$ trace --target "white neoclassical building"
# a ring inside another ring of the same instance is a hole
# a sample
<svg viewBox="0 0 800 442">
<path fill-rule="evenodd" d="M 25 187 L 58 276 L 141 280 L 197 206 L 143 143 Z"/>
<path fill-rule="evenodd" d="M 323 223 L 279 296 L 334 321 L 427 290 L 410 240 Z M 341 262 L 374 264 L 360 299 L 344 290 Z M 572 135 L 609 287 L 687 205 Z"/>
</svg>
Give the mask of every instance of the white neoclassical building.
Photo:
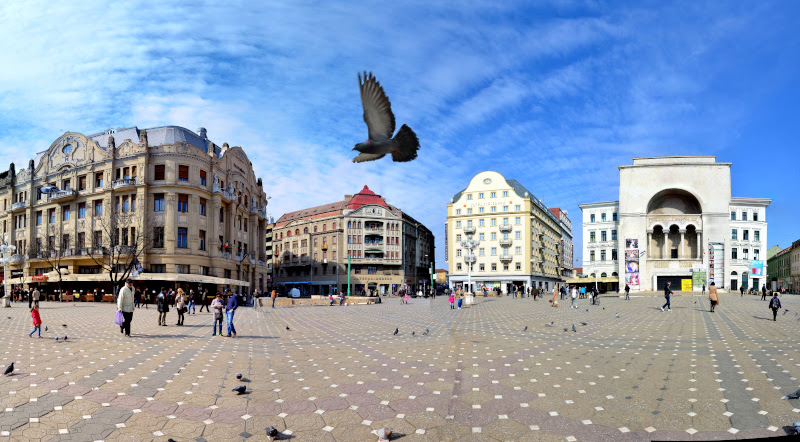
<svg viewBox="0 0 800 442">
<path fill-rule="evenodd" d="M 718 163 L 713 156 L 635 158 L 632 165 L 619 166 L 620 176 L 619 200 L 579 205 L 583 213 L 583 274 L 594 275 L 610 290 L 623 289 L 627 283 L 634 290 L 662 290 L 669 280 L 677 290 L 696 290 L 713 282 L 722 290 L 759 288 L 766 283 L 766 266 L 767 232 L 766 209 L 772 200 L 764 198 L 731 198 L 730 163 Z"/>
</svg>

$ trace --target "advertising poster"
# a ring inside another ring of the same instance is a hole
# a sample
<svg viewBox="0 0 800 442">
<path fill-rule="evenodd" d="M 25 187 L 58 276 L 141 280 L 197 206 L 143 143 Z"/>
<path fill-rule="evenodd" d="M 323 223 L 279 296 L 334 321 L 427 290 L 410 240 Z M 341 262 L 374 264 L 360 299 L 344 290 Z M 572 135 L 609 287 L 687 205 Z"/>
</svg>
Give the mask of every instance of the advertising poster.
<svg viewBox="0 0 800 442">
<path fill-rule="evenodd" d="M 681 279 L 681 291 L 688 292 L 692 291 L 692 279 Z"/>
<path fill-rule="evenodd" d="M 763 261 L 761 260 L 751 260 L 751 275 L 754 277 L 763 277 Z"/>
<path fill-rule="evenodd" d="M 632 238 L 628 238 L 625 243 L 626 245 L 625 255 L 626 259 L 625 282 L 632 290 L 638 290 L 640 285 L 639 268 L 639 250 L 638 239 Z"/>
<path fill-rule="evenodd" d="M 724 243 L 709 243 L 709 267 L 708 280 L 709 284 L 713 282 L 717 287 L 722 288 L 724 287 Z"/>
<path fill-rule="evenodd" d="M 692 268 L 692 285 L 694 291 L 701 291 L 704 286 L 708 287 L 706 280 L 706 273 L 705 269 L 697 268 Z"/>
<path fill-rule="evenodd" d="M 445 259 L 445 262 L 448 262 L 449 257 L 448 256 L 448 245 L 449 241 L 445 241 L 445 251 L 444 255 Z M 448 223 L 445 223 L 444 226 L 445 234 L 445 238 L 447 238 L 448 232 Z"/>
</svg>

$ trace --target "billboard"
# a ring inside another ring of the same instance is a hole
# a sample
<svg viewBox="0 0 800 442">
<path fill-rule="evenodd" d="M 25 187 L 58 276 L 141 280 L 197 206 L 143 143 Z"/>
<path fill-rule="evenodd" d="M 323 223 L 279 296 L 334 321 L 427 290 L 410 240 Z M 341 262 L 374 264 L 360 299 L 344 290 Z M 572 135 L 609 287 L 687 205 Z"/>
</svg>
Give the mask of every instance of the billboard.
<svg viewBox="0 0 800 442">
<path fill-rule="evenodd" d="M 709 284 L 713 282 L 717 287 L 724 288 L 724 243 L 709 243 L 709 269 L 708 280 Z"/>
<path fill-rule="evenodd" d="M 445 245 L 445 252 L 444 254 L 445 258 L 445 262 L 448 262 L 449 257 L 448 255 L 449 247 L 448 227 L 448 223 L 444 224 Z"/>
<path fill-rule="evenodd" d="M 703 287 L 708 285 L 706 279 L 706 270 L 702 268 L 692 268 L 692 285 L 694 291 L 702 291 Z"/>
<path fill-rule="evenodd" d="M 638 239 L 634 238 L 627 238 L 625 244 L 626 244 L 625 257 L 626 262 L 625 273 L 625 283 L 633 290 L 638 290 L 640 285 L 639 262 L 639 250 Z"/>
<path fill-rule="evenodd" d="M 751 260 L 750 265 L 751 270 L 750 273 L 753 277 L 763 277 L 763 261 L 761 260 Z"/>
</svg>

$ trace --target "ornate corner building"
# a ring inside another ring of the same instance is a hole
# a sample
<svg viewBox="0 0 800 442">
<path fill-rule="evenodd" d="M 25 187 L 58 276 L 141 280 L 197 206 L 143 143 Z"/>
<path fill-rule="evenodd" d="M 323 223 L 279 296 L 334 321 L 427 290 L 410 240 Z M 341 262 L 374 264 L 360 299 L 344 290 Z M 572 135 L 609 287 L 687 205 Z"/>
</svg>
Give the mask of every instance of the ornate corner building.
<svg viewBox="0 0 800 442">
<path fill-rule="evenodd" d="M 633 290 L 662 290 L 669 281 L 674 290 L 699 290 L 713 282 L 720 290 L 760 289 L 767 281 L 766 270 L 767 230 L 766 209 L 772 201 L 766 198 L 731 198 L 731 163 L 720 163 L 712 156 L 634 158 L 632 165 L 619 166 L 620 176 L 619 201 L 580 204 L 583 215 L 583 273 L 597 276 L 607 290 L 622 290 L 627 283 Z"/>
<path fill-rule="evenodd" d="M 380 294 L 393 293 L 403 289 L 415 292 L 419 289 L 431 287 L 434 262 L 434 236 L 428 228 L 401 210 L 387 203 L 383 198 L 365 186 L 358 194 L 345 196 L 344 200 L 284 214 L 274 224 L 270 243 L 274 255 L 275 281 L 281 294 L 297 287 L 303 295 L 326 295 L 335 293 L 361 294 L 368 289 Z"/>
<path fill-rule="evenodd" d="M 12 162 L 8 171 L 0 174 L 0 199 L 2 236 L 17 249 L 11 261 L 11 283 L 52 282 L 54 266 L 63 270 L 61 278 L 66 289 L 90 291 L 102 287 L 110 289 L 108 269 L 120 265 L 120 273 L 135 260 L 134 279 L 141 285 L 156 289 L 160 286 L 204 285 L 211 293 L 229 287 L 243 292 L 267 288 L 266 248 L 264 240 L 267 229 L 266 207 L 267 199 L 261 180 L 255 177 L 251 163 L 241 147 L 219 146 L 209 140 L 203 127 L 195 133 L 177 125 L 145 129 L 129 127 L 88 135 L 72 132 L 65 133 L 28 163 L 28 168 L 17 170 Z"/>
</svg>

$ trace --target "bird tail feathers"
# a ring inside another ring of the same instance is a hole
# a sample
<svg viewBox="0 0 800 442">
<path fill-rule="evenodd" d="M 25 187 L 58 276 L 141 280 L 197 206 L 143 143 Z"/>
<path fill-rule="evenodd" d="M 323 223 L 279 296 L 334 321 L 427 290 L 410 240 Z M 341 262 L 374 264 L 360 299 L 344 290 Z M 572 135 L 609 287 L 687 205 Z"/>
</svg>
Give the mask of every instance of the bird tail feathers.
<svg viewBox="0 0 800 442">
<path fill-rule="evenodd" d="M 413 160 L 418 156 L 417 152 L 420 146 L 417 136 L 411 128 L 404 124 L 395 135 L 393 139 L 398 142 L 398 148 L 392 152 L 392 159 L 396 162 L 405 162 Z"/>
</svg>

